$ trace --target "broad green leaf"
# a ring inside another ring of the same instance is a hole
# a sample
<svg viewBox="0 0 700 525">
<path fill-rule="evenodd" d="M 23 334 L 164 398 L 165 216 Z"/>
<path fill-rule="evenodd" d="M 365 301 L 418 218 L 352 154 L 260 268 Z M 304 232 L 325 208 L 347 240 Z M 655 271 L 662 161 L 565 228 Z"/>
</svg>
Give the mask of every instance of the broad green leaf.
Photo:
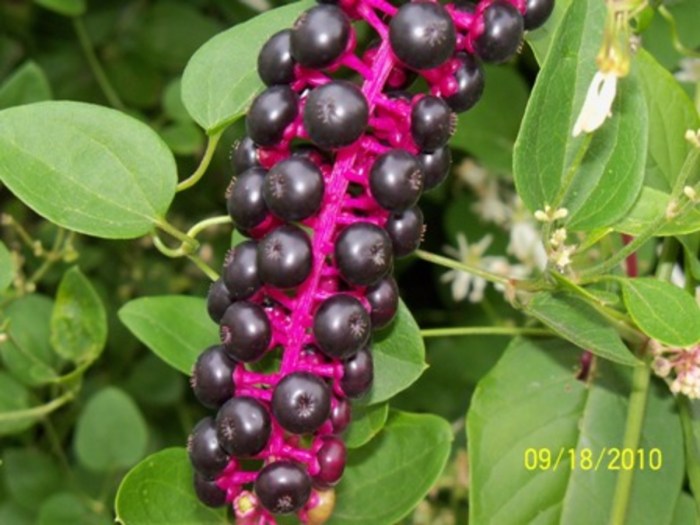
<svg viewBox="0 0 700 525">
<path fill-rule="evenodd" d="M 359 448 L 367 443 L 383 428 L 388 416 L 389 410 L 388 402 L 369 406 L 358 404 L 354 404 L 352 410 L 352 422 L 344 434 L 343 438 L 348 449 Z"/>
<path fill-rule="evenodd" d="M 190 59 L 184 72 L 182 80 L 182 99 L 186 108 L 195 121 L 203 127 L 209 134 L 213 134 L 243 116 L 252 100 L 264 86 L 257 74 L 257 56 L 261 47 L 271 35 L 283 29 L 290 27 L 302 11 L 314 5 L 313 0 L 304 0 L 268 11 L 244 23 L 238 24 L 208 41 Z"/>
<path fill-rule="evenodd" d="M 199 502 L 192 487 L 193 473 L 185 448 L 169 448 L 147 457 L 127 474 L 122 481 L 117 494 L 115 504 L 117 521 L 124 525 L 166 525 L 181 524 L 214 525 L 229 525 L 225 509 L 211 509 Z"/>
<path fill-rule="evenodd" d="M 3 292 L 12 282 L 14 278 L 14 267 L 12 257 L 5 244 L 0 241 L 0 292 Z"/>
<path fill-rule="evenodd" d="M 200 128 L 191 122 L 177 122 L 166 126 L 159 131 L 161 137 L 172 151 L 178 155 L 194 155 L 201 151 L 204 147 L 205 137 Z"/>
<path fill-rule="evenodd" d="M 52 496 L 41 505 L 36 523 L 36 525 L 110 525 L 113 521 L 105 514 L 98 515 L 88 508 L 85 501 L 76 495 L 68 492 L 62 492 Z"/>
<path fill-rule="evenodd" d="M 173 156 L 159 137 L 145 124 L 114 110 L 82 103 L 63 101 L 39 103 L 0 111 L 0 180 L 21 200 L 40 215 L 63 227 L 90 235 L 108 238 L 134 238 L 148 233 L 166 212 L 175 194 L 177 174 Z"/>
<path fill-rule="evenodd" d="M 556 32 L 564 17 L 566 11 L 572 2 L 572 0 L 556 0 L 554 3 L 554 8 L 552 13 L 546 23 L 542 26 L 532 31 L 528 31 L 525 35 L 525 39 L 532 50 L 539 65 L 543 64 L 550 49 Z"/>
<path fill-rule="evenodd" d="M 418 325 L 404 303 L 400 301 L 397 315 L 391 326 L 380 332 L 373 338 L 372 347 L 374 370 L 374 378 L 373 387 L 368 396 L 363 402 L 368 405 L 386 401 L 415 382 L 427 367 L 425 363 L 425 349 Z"/>
<path fill-rule="evenodd" d="M 328 525 L 392 524 L 397 522 L 414 508 L 430 489 L 445 467 L 450 451 L 453 437 L 450 425 L 444 420 L 432 415 L 421 415 L 392 411 L 382 432 L 364 447 L 349 451 L 346 469 L 342 480 L 336 489 L 336 506 Z"/>
<path fill-rule="evenodd" d="M 50 10 L 66 16 L 79 16 L 85 13 L 86 7 L 86 0 L 34 0 L 34 2 Z"/>
<path fill-rule="evenodd" d="M 148 436 L 145 420 L 133 400 L 119 388 L 107 387 L 99 391 L 89 400 L 78 419 L 74 440 L 74 449 L 81 464 L 92 471 L 107 472 L 132 466 L 143 457 L 146 451 Z"/>
<path fill-rule="evenodd" d="M 107 319 L 104 305 L 89 281 L 75 266 L 65 273 L 58 288 L 51 318 L 51 340 L 54 350 L 61 356 L 75 363 L 80 363 L 92 361 L 102 352 L 107 340 Z"/>
<path fill-rule="evenodd" d="M 33 448 L 8 448 L 3 451 L 2 458 L 3 464 L 1 469 L 5 484 L 12 499 L 24 508 L 30 510 L 35 510 L 37 505 L 59 488 L 64 480 L 56 463 L 47 453 Z"/>
<path fill-rule="evenodd" d="M 128 108 L 148 109 L 157 107 L 164 82 L 164 75 L 147 62 L 144 58 L 133 53 L 116 55 L 105 61 L 105 72 L 117 93 Z"/>
<path fill-rule="evenodd" d="M 30 404 L 30 394 L 28 389 L 7 373 L 0 371 L 0 436 L 22 432 L 31 426 L 38 418 L 34 416 L 22 415 L 22 411 L 28 409 Z"/>
<path fill-rule="evenodd" d="M 56 370 L 58 357 L 51 348 L 49 327 L 53 305 L 53 300 L 38 294 L 30 294 L 22 297 L 12 302 L 2 313 L 2 318 L 9 321 L 8 336 L 7 340 L 0 344 L 0 355 L 6 367 L 15 377 L 28 386 L 39 386 L 50 382 L 58 377 Z"/>
<path fill-rule="evenodd" d="M 0 87 L 0 109 L 48 100 L 52 98 L 51 89 L 47 78 L 43 71 L 37 64 L 32 61 L 28 61 L 16 70 Z"/>
<path fill-rule="evenodd" d="M 678 396 L 677 399 L 683 430 L 684 437 L 685 463 L 687 475 L 694 497 L 695 505 L 700 513 L 700 400 L 690 400 L 684 396 Z"/>
<path fill-rule="evenodd" d="M 526 82 L 514 69 L 502 67 L 485 67 L 486 88 L 481 99 L 474 108 L 459 116 L 458 127 L 450 142 L 451 147 L 469 152 L 478 159 L 481 164 L 496 172 L 507 173 L 512 172 L 512 156 L 513 148 L 528 99 L 528 90 Z"/>
<path fill-rule="evenodd" d="M 219 341 L 217 327 L 207 315 L 206 302 L 203 298 L 173 295 L 169 296 L 148 297 L 132 300 L 120 309 L 118 316 L 132 333 L 164 361 L 188 376 L 196 359 L 203 350 Z"/>
<path fill-rule="evenodd" d="M 632 355 L 621 339 L 617 331 L 591 306 L 579 298 L 567 293 L 552 294 L 548 292 L 541 292 L 536 294 L 526 308 L 526 312 L 539 320 L 563 338 L 586 350 L 606 359 L 630 366 L 638 365 L 639 361 Z"/>
<path fill-rule="evenodd" d="M 615 230 L 632 235 L 637 235 L 645 231 L 650 224 L 660 217 L 665 216 L 670 199 L 669 193 L 645 186 L 633 208 L 621 221 L 614 225 Z M 686 213 L 676 216 L 655 233 L 656 236 L 666 236 L 687 234 L 700 231 L 700 210 L 696 205 Z"/>
<path fill-rule="evenodd" d="M 672 525 L 690 525 L 697 524 L 697 511 L 692 497 L 687 492 L 682 492 L 677 500 L 673 518 Z"/>
<path fill-rule="evenodd" d="M 650 278 L 639 278 L 623 280 L 623 296 L 625 304 L 634 321 L 643 332 L 650 337 L 664 344 L 675 347 L 684 347 L 693 345 L 700 341 L 700 308 L 692 296 L 682 289 L 668 282 Z"/>
<path fill-rule="evenodd" d="M 646 153 L 648 121 L 644 98 L 635 72 L 618 83 L 617 96 L 612 109 L 613 116 L 590 138 L 585 134 L 574 139 L 572 131 L 596 69 L 595 57 L 599 49 L 607 5 L 596 0 L 582 0 L 573 2 L 556 34 L 553 45 L 557 45 L 557 53 L 550 53 L 536 81 L 515 146 L 514 173 L 519 195 L 532 211 L 550 206 L 568 208 L 567 224 L 570 229 L 584 231 L 613 224 L 621 219 L 633 205 L 642 186 Z M 580 166 L 574 166 L 583 151 Z"/>
<path fill-rule="evenodd" d="M 526 524 L 577 524 L 609 523 L 616 480 L 622 465 L 614 450 L 623 445 L 628 399 L 631 386 L 630 369 L 604 361 L 598 362 L 590 384 L 577 380 L 580 353 L 565 341 L 515 339 L 498 364 L 481 382 L 474 397 L 467 419 L 470 466 L 470 523 Z M 627 523 L 660 523 L 670 523 L 683 482 L 682 434 L 678 415 L 665 385 L 652 383 L 639 445 L 645 460 L 644 469 L 636 456 Z M 650 468 L 649 455 L 652 449 L 657 449 L 654 458 L 655 469 Z M 583 463 L 588 455 L 590 450 L 590 463 Z"/>
</svg>

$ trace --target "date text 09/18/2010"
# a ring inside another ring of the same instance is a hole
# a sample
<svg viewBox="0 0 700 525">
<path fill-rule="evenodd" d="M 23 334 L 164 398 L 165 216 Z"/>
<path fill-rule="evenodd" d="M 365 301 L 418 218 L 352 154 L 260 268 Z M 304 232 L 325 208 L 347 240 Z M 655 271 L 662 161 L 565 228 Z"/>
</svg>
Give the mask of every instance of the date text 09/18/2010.
<svg viewBox="0 0 700 525">
<path fill-rule="evenodd" d="M 524 452 L 524 468 L 529 471 L 555 471 L 562 468 L 567 468 L 571 470 L 593 471 L 604 470 L 618 471 L 623 470 L 646 470 L 657 471 L 661 469 L 663 464 L 663 454 L 659 448 L 636 448 L 604 447 L 597 452 L 590 448 L 577 448 L 561 447 L 557 449 L 543 447 L 539 448 L 527 448 Z"/>
</svg>

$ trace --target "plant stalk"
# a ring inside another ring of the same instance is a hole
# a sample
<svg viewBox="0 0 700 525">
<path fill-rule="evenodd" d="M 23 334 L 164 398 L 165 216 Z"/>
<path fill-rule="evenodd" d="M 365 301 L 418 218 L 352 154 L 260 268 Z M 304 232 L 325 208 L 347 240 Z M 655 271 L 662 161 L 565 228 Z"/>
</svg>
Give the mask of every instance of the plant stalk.
<svg viewBox="0 0 700 525">
<path fill-rule="evenodd" d="M 177 186 L 177 192 L 183 191 L 195 185 L 205 174 L 210 164 L 219 141 L 224 130 L 222 130 L 212 135 L 209 135 L 206 149 L 203 157 L 199 165 L 193 174 L 186 179 L 180 182 Z"/>
</svg>

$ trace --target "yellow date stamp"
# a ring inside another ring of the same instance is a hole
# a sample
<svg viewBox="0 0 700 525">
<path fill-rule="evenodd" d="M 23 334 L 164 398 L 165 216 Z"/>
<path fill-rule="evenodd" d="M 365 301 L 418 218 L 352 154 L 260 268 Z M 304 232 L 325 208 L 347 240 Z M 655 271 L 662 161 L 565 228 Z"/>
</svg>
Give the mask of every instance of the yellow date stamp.
<svg viewBox="0 0 700 525">
<path fill-rule="evenodd" d="M 524 468 L 529 471 L 555 471 L 562 469 L 589 471 L 607 470 L 611 471 L 632 470 L 643 470 L 658 471 L 663 467 L 663 454 L 659 448 L 630 448 L 604 447 L 598 451 L 590 448 L 579 448 L 561 447 L 557 449 L 543 447 L 533 448 L 524 449 Z"/>
</svg>

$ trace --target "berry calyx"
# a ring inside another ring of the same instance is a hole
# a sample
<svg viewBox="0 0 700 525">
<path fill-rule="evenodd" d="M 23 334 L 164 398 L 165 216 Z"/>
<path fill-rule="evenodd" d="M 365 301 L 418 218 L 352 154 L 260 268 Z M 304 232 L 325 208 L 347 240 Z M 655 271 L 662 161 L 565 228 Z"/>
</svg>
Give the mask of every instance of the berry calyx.
<svg viewBox="0 0 700 525">
<path fill-rule="evenodd" d="M 274 514 L 289 514 L 299 510 L 308 502 L 311 492 L 311 480 L 306 471 L 299 465 L 290 461 L 276 461 L 265 466 L 258 475 L 254 484 L 254 490 L 262 505 L 265 509 Z"/>
<path fill-rule="evenodd" d="M 347 81 L 340 80 L 330 82 L 312 90 L 307 99 L 303 116 L 304 126 L 311 140 L 319 147 L 323 149 L 334 149 L 350 145 L 357 141 L 364 132 L 368 124 L 369 112 L 368 104 L 361 90 L 353 84 Z"/>
<path fill-rule="evenodd" d="M 230 399 L 218 411 L 215 423 L 218 440 L 222 448 L 231 455 L 237 457 L 251 457 L 260 453 L 268 443 L 271 431 L 271 421 L 267 409 L 255 398 L 241 396 Z"/>
<path fill-rule="evenodd" d="M 328 418 L 331 410 L 331 395 L 329 387 L 322 379 L 315 375 L 305 372 L 297 372 L 286 376 L 278 383 L 274 391 L 271 404 L 273 414 L 281 426 L 286 430 L 295 434 L 306 434 L 315 432 Z"/>
</svg>

